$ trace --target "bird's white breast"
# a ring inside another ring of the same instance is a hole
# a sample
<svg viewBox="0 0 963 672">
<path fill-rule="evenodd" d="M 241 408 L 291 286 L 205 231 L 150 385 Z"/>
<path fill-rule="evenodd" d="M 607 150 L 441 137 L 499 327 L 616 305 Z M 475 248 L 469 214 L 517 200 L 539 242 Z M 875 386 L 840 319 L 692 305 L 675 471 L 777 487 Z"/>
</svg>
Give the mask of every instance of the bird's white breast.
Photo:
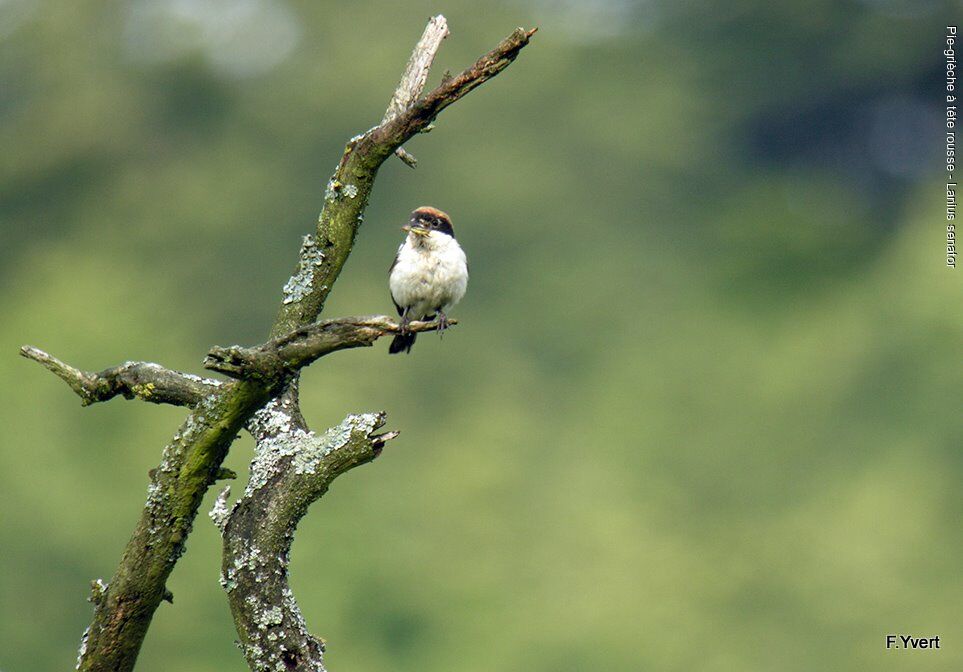
<svg viewBox="0 0 963 672">
<path fill-rule="evenodd" d="M 445 310 L 459 302 L 466 292 L 468 275 L 466 255 L 453 237 L 434 230 L 419 243 L 411 233 L 399 248 L 397 260 L 389 275 L 389 286 L 393 300 L 403 308 L 409 308 L 409 318 L 419 319 L 432 314 L 438 309 Z"/>
</svg>

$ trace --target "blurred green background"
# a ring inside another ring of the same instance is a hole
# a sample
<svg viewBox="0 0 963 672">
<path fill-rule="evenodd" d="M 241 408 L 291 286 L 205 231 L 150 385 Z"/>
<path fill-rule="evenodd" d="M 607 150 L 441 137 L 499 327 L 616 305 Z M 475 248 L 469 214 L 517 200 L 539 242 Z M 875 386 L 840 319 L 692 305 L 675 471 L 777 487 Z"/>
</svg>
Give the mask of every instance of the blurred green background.
<svg viewBox="0 0 963 672">
<path fill-rule="evenodd" d="M 294 549 L 293 584 L 312 631 L 329 639 L 328 665 L 334 671 L 795 670 L 957 670 L 963 667 L 960 411 L 961 284 L 944 262 L 942 111 L 943 26 L 960 18 L 961 4 L 904 0 L 677 2 L 666 0 L 520 0 L 486 3 L 137 0 L 126 2 L 0 0 L 0 533 L 0 668 L 9 671 L 68 669 L 90 615 L 89 580 L 110 575 L 144 502 L 147 474 L 185 412 L 120 400 L 83 409 L 65 385 L 16 353 L 27 342 L 90 370 L 140 358 L 195 372 L 210 344 L 257 343 L 266 335 L 303 234 L 313 229 L 326 181 L 347 138 L 376 124 L 429 14 L 445 13 L 452 29 L 430 80 L 464 67 L 518 25 L 542 29 L 510 69 L 440 116 L 435 132 L 410 143 L 417 171 L 393 159 L 382 169 L 358 244 L 328 304 L 328 315 L 390 312 L 385 275 L 409 210 L 428 203 L 449 211 L 472 265 L 471 290 L 454 313 L 462 322 L 445 340 L 422 336 L 410 357 L 387 357 L 387 345 L 327 357 L 304 375 L 302 408 L 314 428 L 324 428 L 351 412 L 385 409 L 402 436 L 376 462 L 343 478 L 302 523 Z M 140 659 L 140 671 L 246 670 L 217 578 L 221 559 L 208 499 L 170 586 L 177 599 L 159 609 Z M 941 635 L 940 652 L 884 651 L 885 634 Z M 244 476 L 252 445 L 245 436 L 227 462 Z"/>
</svg>

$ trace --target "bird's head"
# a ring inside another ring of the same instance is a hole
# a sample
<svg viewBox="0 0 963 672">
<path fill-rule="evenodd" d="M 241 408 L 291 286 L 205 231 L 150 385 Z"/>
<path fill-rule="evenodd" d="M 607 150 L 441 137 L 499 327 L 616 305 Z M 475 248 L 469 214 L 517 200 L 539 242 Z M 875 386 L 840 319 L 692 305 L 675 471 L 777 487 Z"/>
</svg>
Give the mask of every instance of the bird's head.
<svg viewBox="0 0 963 672">
<path fill-rule="evenodd" d="M 454 237 L 453 229 L 450 218 L 446 213 L 432 207 L 424 206 L 418 208 L 412 212 L 409 223 L 401 229 L 414 235 L 427 237 L 433 232 L 437 232 Z"/>
</svg>

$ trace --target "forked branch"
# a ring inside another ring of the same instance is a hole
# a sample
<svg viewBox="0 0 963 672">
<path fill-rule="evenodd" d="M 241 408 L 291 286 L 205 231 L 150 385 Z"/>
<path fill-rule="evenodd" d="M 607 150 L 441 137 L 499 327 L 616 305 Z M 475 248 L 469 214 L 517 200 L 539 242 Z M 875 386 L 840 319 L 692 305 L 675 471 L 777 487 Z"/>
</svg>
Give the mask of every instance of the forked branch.
<svg viewBox="0 0 963 672">
<path fill-rule="evenodd" d="M 298 427 L 281 405 L 256 413 L 252 430 L 259 437 L 246 491 L 231 508 L 227 504 L 229 488 L 223 490 L 210 515 L 224 536 L 221 585 L 227 593 L 239 637 L 239 643 L 251 669 L 257 671 L 277 670 L 323 672 L 323 642 L 310 634 L 289 585 L 288 574 L 289 554 L 296 526 L 311 504 L 322 496 L 336 477 L 352 468 L 373 460 L 387 441 L 397 436 L 397 432 L 375 434 L 385 423 L 385 413 L 350 415 L 340 424 L 319 436 Z"/>
<path fill-rule="evenodd" d="M 507 68 L 536 31 L 518 28 L 459 75 L 449 78 L 405 110 L 393 116 L 386 113 L 386 119 L 380 125 L 349 141 L 337 169 L 327 184 L 324 207 L 319 219 L 316 236 L 306 237 L 298 267 L 282 303 L 271 336 L 276 337 L 314 321 L 320 313 L 336 279 L 353 245 L 379 167 L 398 148 L 417 134 L 427 129 L 441 111 Z M 392 99 L 418 98 L 418 92 L 411 98 L 409 90 L 403 94 L 396 91 Z M 418 85 L 418 80 L 403 79 L 399 89 Z"/>
<path fill-rule="evenodd" d="M 393 95 L 382 121 L 382 125 L 406 111 L 418 98 L 426 85 L 432 63 L 441 43 L 449 33 L 445 16 L 439 15 L 430 19 L 421 38 L 413 51 L 399 85 Z M 402 147 L 397 147 L 394 152 L 400 159 L 412 168 L 416 167 L 417 160 Z"/>
<path fill-rule="evenodd" d="M 297 406 L 296 369 L 333 350 L 370 344 L 375 339 L 398 328 L 387 317 L 328 322 L 303 330 L 317 320 L 354 244 L 380 165 L 416 134 L 426 130 L 439 112 L 506 68 L 535 32 L 518 29 L 472 66 L 421 97 L 431 61 L 447 31 L 443 17 L 435 17 L 419 43 L 381 124 L 349 141 L 335 173 L 330 177 L 315 234 L 305 237 L 294 274 L 285 285 L 281 304 L 270 332 L 268 350 L 238 348 L 212 349 L 211 367 L 242 378 L 221 383 L 168 370 L 153 364 L 130 363 L 95 373 L 82 371 L 30 346 L 21 352 L 61 377 L 87 405 L 119 395 L 191 407 L 191 412 L 163 451 L 160 466 L 151 470 L 147 502 L 111 581 L 98 583 L 93 621 L 84 635 L 77 667 L 80 671 L 128 672 L 132 670 L 155 610 L 168 594 L 165 583 L 183 551 L 205 492 L 223 474 L 222 463 L 231 444 L 259 409 L 286 408 L 292 427 L 306 433 Z M 354 416 L 349 440 L 342 446 L 332 436 L 321 462 L 310 487 L 324 489 L 335 475 L 374 456 L 390 435 L 377 436 L 370 433 L 384 422 L 382 415 Z M 239 632 L 250 633 L 251 646 L 264 646 L 269 630 L 250 620 L 262 612 L 250 613 L 234 610 Z M 280 652 L 278 660 L 285 669 L 321 669 L 320 657 L 293 663 Z M 304 501 L 289 501 L 288 519 L 296 521 Z M 286 436 L 283 430 L 261 436 L 259 444 Z M 264 369 L 257 368 L 271 357 L 280 363 Z M 306 486 L 291 483 L 292 493 Z M 419 323 L 417 331 L 435 327 Z"/>
</svg>

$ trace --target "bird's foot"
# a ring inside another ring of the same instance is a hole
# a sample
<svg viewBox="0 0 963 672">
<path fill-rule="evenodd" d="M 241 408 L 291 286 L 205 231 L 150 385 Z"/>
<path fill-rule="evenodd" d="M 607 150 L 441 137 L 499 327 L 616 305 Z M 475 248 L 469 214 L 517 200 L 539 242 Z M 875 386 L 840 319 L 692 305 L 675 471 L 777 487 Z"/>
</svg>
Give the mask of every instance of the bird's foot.
<svg viewBox="0 0 963 672">
<path fill-rule="evenodd" d="M 409 325 L 411 321 L 408 315 L 408 311 L 406 309 L 401 318 L 400 323 L 400 335 L 406 335 L 410 333 Z"/>
<path fill-rule="evenodd" d="M 439 310 L 437 313 L 437 319 L 438 325 L 437 330 L 441 339 L 444 332 L 449 326 L 449 321 L 445 313 Z"/>
</svg>

